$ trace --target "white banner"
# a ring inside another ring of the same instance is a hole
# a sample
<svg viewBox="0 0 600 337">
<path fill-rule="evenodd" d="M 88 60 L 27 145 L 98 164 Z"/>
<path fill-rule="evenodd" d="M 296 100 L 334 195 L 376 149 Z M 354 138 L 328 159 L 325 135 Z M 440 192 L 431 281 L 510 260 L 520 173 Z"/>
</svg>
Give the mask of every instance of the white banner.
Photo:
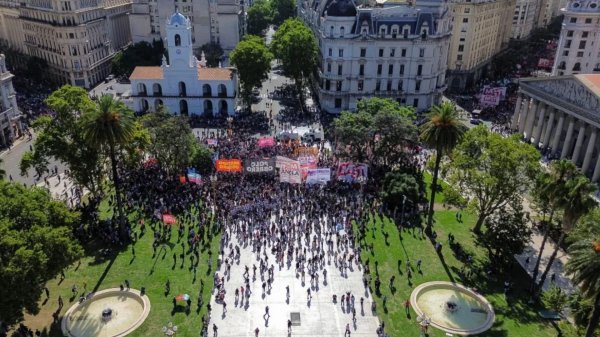
<svg viewBox="0 0 600 337">
<path fill-rule="evenodd" d="M 301 184 L 301 172 L 300 165 L 297 161 L 291 160 L 286 158 L 286 161 L 280 161 L 279 167 L 280 169 L 280 182 L 286 182 L 294 184 Z"/>
<path fill-rule="evenodd" d="M 331 169 L 329 168 L 318 168 L 316 169 L 311 169 L 307 170 L 307 174 L 306 181 L 307 184 L 324 184 L 331 180 Z"/>
</svg>

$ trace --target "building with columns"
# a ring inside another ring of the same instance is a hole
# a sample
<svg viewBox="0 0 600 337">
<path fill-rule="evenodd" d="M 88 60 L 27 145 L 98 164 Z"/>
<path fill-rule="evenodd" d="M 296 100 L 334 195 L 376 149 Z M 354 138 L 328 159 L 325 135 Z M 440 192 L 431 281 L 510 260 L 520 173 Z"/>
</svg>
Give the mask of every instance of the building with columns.
<svg viewBox="0 0 600 337">
<path fill-rule="evenodd" d="M 190 20 L 177 11 L 166 21 L 166 42 L 169 58 L 169 62 L 164 58 L 161 66 L 137 66 L 130 76 L 133 105 L 134 110 L 141 113 L 149 111 L 155 111 L 163 105 L 171 114 L 190 115 L 213 115 L 217 114 L 226 115 L 233 115 L 236 107 L 237 77 L 234 68 L 207 68 L 205 59 L 199 60 L 193 55 L 192 32 L 192 26 Z"/>
<path fill-rule="evenodd" d="M 581 74 L 544 78 L 525 78 L 520 80 L 519 94 L 511 124 L 512 128 L 550 157 L 556 159 L 570 159 L 589 177 L 595 182 L 600 181 L 600 140 L 598 133 L 600 126 L 600 74 Z"/>
</svg>

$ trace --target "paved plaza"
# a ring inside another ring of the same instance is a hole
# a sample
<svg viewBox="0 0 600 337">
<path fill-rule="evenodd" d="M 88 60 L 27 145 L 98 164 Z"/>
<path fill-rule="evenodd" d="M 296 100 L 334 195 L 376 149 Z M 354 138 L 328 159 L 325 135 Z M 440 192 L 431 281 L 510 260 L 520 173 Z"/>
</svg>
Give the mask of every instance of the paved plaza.
<svg viewBox="0 0 600 337">
<path fill-rule="evenodd" d="M 303 283 L 300 274 L 295 271 L 295 259 L 290 264 L 286 254 L 284 266 L 275 265 L 272 289 L 263 294 L 262 285 L 268 274 L 262 281 L 259 271 L 260 257 L 264 257 L 264 246 L 260 253 L 253 252 L 251 244 L 244 246 L 236 239 L 234 234 L 230 243 L 241 247 L 240 260 L 235 262 L 230 270 L 231 275 L 225 275 L 225 283 L 227 311 L 223 314 L 223 305 L 216 302 L 216 290 L 211 299 L 212 313 L 209 328 L 209 336 L 213 336 L 212 325 L 217 324 L 219 337 L 238 336 L 255 336 L 255 329 L 259 328 L 259 336 L 315 336 L 315 337 L 344 336 L 347 324 L 351 327 L 351 336 L 377 336 L 376 330 L 379 325 L 378 319 L 371 309 L 372 301 L 371 295 L 363 286 L 363 269 L 353 261 L 346 275 L 342 275 L 334 260 L 334 256 L 327 254 L 325 266 L 327 273 L 327 279 L 323 280 L 323 272 L 319 271 L 318 285 L 311 286 L 311 279 L 308 273 Z M 235 288 L 241 288 L 245 283 L 244 278 L 245 266 L 249 267 L 251 296 L 248 301 L 236 301 Z M 356 324 L 353 323 L 351 306 L 341 305 L 341 295 L 350 292 L 355 296 Z M 295 320 L 289 335 L 288 334 L 288 321 L 292 313 L 299 313 L 300 321 L 298 326 Z M 266 248 L 269 265 L 277 259 L 271 252 L 270 246 Z M 222 277 L 226 267 L 223 263 L 216 272 Z M 253 265 L 257 265 L 256 280 L 252 281 Z M 289 286 L 290 294 L 289 302 L 286 299 L 286 286 Z M 307 289 L 311 289 L 312 299 L 308 300 Z M 270 317 L 265 316 L 265 309 L 268 305 Z M 333 303 L 333 294 L 337 295 L 337 302 Z M 365 299 L 361 310 L 360 297 Z M 326 242 L 325 236 L 320 236 L 321 242 Z M 334 251 L 337 245 L 334 235 Z M 316 235 L 313 231 L 312 238 Z"/>
</svg>

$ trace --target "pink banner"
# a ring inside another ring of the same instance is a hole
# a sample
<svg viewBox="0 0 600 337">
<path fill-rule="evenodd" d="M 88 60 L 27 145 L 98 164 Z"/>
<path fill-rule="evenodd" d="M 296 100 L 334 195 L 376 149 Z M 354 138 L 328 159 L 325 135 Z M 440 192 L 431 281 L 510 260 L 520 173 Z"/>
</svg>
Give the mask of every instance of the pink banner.
<svg viewBox="0 0 600 337">
<path fill-rule="evenodd" d="M 258 146 L 261 148 L 270 147 L 275 146 L 275 141 L 273 137 L 264 137 L 258 139 Z"/>
</svg>

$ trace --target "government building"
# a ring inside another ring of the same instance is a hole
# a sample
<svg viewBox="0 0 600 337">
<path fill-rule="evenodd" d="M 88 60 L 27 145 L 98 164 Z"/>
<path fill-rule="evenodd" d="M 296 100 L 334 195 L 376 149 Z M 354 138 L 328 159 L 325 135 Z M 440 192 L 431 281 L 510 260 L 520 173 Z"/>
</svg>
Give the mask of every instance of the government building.
<svg viewBox="0 0 600 337">
<path fill-rule="evenodd" d="M 23 133 L 21 122 L 21 118 L 22 116 L 17 106 L 16 93 L 13 87 L 12 82 L 13 74 L 8 71 L 6 64 L 6 59 L 4 54 L 0 54 L 0 148 L 7 147 L 14 142 L 15 139 Z"/>
<path fill-rule="evenodd" d="M 419 111 L 424 111 L 441 101 L 442 94 L 446 88 L 446 72 L 451 29 L 450 14 L 446 1 L 413 1 L 392 0 L 384 1 L 366 1 L 359 5 L 350 0 L 298 0 L 298 15 L 312 30 L 318 42 L 319 49 L 317 86 L 315 90 L 322 110 L 332 113 L 355 109 L 359 100 L 369 97 L 391 98 L 405 105 L 412 105 Z"/>
<path fill-rule="evenodd" d="M 543 152 L 548 153 L 550 158 L 570 159 L 594 182 L 598 182 L 600 178 L 600 140 L 598 133 L 600 126 L 600 74 L 579 74 L 545 78 L 528 78 L 520 79 L 519 95 L 512 120 L 511 127 L 529 141 L 536 145 Z"/>
<path fill-rule="evenodd" d="M 204 59 L 198 61 L 193 54 L 192 33 L 192 26 L 190 20 L 177 11 L 167 21 L 165 26 L 166 44 L 169 57 L 169 62 L 164 58 L 161 66 L 137 66 L 130 76 L 133 107 L 138 113 L 157 110 L 163 105 L 170 113 L 179 115 L 233 115 L 236 107 L 237 75 L 233 68 L 208 68 Z"/>
</svg>

